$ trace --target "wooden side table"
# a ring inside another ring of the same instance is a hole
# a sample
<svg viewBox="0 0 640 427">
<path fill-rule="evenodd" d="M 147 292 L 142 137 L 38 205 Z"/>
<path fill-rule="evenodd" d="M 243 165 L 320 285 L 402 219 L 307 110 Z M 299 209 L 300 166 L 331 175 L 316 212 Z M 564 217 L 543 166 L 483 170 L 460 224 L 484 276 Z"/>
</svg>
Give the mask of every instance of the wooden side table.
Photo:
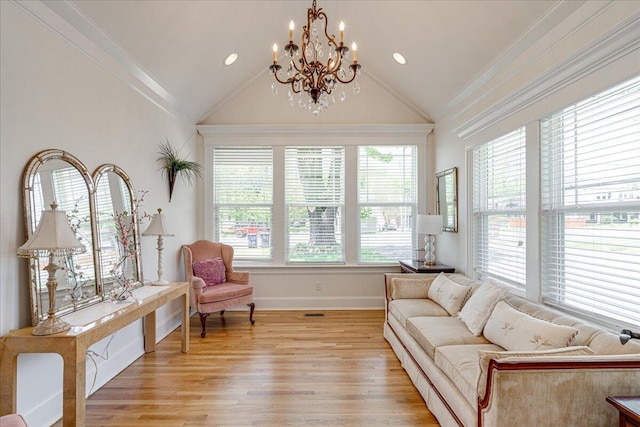
<svg viewBox="0 0 640 427">
<path fill-rule="evenodd" d="M 456 268 L 441 264 L 429 265 L 425 265 L 423 261 L 409 260 L 400 260 L 399 262 L 403 273 L 441 273 L 439 272 L 448 273 L 454 273 Z"/>
<path fill-rule="evenodd" d="M 175 282 L 165 286 L 144 286 L 133 291 L 135 301 L 120 303 L 103 302 L 64 316 L 64 320 L 71 324 L 71 330 L 56 334 L 44 336 L 35 336 L 31 334 L 33 327 L 14 330 L 0 339 L 0 416 L 16 412 L 17 359 L 20 353 L 59 353 L 63 360 L 63 427 L 85 427 L 86 364 L 86 351 L 93 344 L 140 318 L 144 318 L 144 342 L 145 352 L 155 351 L 156 329 L 156 309 L 173 300 L 180 299 L 182 311 L 181 340 L 181 351 L 185 353 L 189 351 L 189 282 Z"/>
<path fill-rule="evenodd" d="M 619 412 L 619 427 L 640 427 L 640 396 L 607 396 L 606 401 L 614 406 Z"/>
</svg>

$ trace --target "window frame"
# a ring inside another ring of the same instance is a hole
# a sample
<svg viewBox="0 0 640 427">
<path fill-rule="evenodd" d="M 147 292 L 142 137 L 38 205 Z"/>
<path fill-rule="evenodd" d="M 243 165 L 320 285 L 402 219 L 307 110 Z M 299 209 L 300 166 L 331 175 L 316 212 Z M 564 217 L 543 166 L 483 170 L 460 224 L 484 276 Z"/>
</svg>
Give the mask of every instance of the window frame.
<svg viewBox="0 0 640 427">
<path fill-rule="evenodd" d="M 337 145 L 345 147 L 345 215 L 344 223 L 345 257 L 343 264 L 317 264 L 320 267 L 375 267 L 393 265 L 398 263 L 362 264 L 357 261 L 359 240 L 359 215 L 354 214 L 357 210 L 357 151 L 359 146 L 386 145 L 417 145 L 418 177 L 418 212 L 427 212 L 427 205 L 431 206 L 435 197 L 435 186 L 433 166 L 427 160 L 427 152 L 434 152 L 427 146 L 428 134 L 434 129 L 432 124 L 414 125 L 295 125 L 285 126 L 237 125 L 200 125 L 196 127 L 204 139 L 204 183 L 203 224 L 204 238 L 214 240 L 214 235 L 212 178 L 212 152 L 214 146 L 258 146 L 267 145 L 274 148 L 274 170 L 284 170 L 284 147 L 289 146 L 314 145 Z M 238 260 L 236 264 L 251 267 L 299 267 L 287 264 L 285 257 L 285 240 L 283 234 L 279 235 L 272 235 L 272 260 L 268 262 L 264 261 Z M 284 230 L 286 226 L 284 207 L 284 173 L 275 172 L 273 177 L 274 187 L 274 206 L 272 226 L 274 230 Z M 415 235 L 411 246 L 416 247 L 417 237 Z M 316 264 L 304 264 L 301 266 L 312 266 Z"/>
</svg>

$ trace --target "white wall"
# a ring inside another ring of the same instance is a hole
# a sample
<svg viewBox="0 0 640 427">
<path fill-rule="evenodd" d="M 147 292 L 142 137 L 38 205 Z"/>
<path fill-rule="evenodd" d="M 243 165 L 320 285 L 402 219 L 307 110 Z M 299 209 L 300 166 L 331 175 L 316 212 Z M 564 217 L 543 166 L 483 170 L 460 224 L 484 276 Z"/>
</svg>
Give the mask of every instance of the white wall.
<svg viewBox="0 0 640 427">
<path fill-rule="evenodd" d="M 164 278 L 178 279 L 183 277 L 178 255 L 180 244 L 195 240 L 198 231 L 197 188 L 190 188 L 180 181 L 176 186 L 172 202 L 168 203 L 167 185 L 162 179 L 156 162 L 158 145 L 168 139 L 177 148 L 187 141 L 183 153 L 201 157 L 201 143 L 192 124 L 159 108 L 68 42 L 34 19 L 13 3 L 2 1 L 0 5 L 1 29 L 0 85 L 1 100 L 0 111 L 0 212 L 1 222 L 0 245 L 0 335 L 5 335 L 12 329 L 29 326 L 30 322 L 27 286 L 27 265 L 16 256 L 17 249 L 24 241 L 21 181 L 22 169 L 32 155 L 45 148 L 63 149 L 78 157 L 91 172 L 102 163 L 115 163 L 128 173 L 137 189 L 149 191 L 140 209 L 151 213 L 160 207 L 167 216 L 175 237 L 165 239 L 164 264 Z M 18 408 L 26 417 L 30 426 L 45 426 L 55 422 L 61 416 L 61 363 L 58 357 L 50 355 L 26 355 L 19 358 Z M 110 360 L 100 362 L 96 389 L 142 353 L 142 322 L 137 322 L 117 333 L 109 349 Z M 154 238 L 142 238 L 143 273 L 146 279 L 155 279 L 157 259 Z M 179 319 L 177 306 L 169 306 L 158 314 L 158 332 L 161 337 L 175 327 Z M 88 391 L 92 384 L 95 369 L 88 360 Z M 93 346 L 97 352 L 103 353 L 106 342 Z"/>
<path fill-rule="evenodd" d="M 440 171 L 455 166 L 459 167 L 459 232 L 438 236 L 438 260 L 471 274 L 470 231 L 469 168 L 467 150 L 477 144 L 489 141 L 519 127 L 531 124 L 548 114 L 625 80 L 640 73 L 640 3 L 628 1 L 618 2 L 594 2 L 586 3 L 566 20 L 530 45 L 524 46 L 516 43 L 506 55 L 516 53 L 515 59 L 500 70 L 489 68 L 477 80 L 485 83 L 474 86 L 475 82 L 469 85 L 475 89 L 462 102 L 443 119 L 437 122 L 434 132 L 436 143 L 436 170 Z M 528 297 L 536 296 L 539 283 L 528 283 Z M 529 156 L 528 163 L 537 161 Z M 536 264 L 532 258 L 527 263 Z"/>
</svg>

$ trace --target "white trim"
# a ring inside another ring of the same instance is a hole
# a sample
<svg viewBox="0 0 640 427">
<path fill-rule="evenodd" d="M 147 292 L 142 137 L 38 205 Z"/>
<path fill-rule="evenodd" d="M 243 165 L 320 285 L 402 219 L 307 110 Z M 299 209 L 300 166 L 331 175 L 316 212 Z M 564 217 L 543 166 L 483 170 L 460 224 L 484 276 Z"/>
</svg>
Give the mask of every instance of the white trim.
<svg viewBox="0 0 640 427">
<path fill-rule="evenodd" d="M 570 1 L 562 0 L 553 5 L 547 12 L 485 68 L 476 79 L 461 91 L 447 106 L 449 112 L 465 102 L 465 106 L 449 119 L 454 119 L 467 111 L 495 90 L 482 91 L 482 86 L 486 84 L 512 63 L 528 49 L 549 32 L 549 28 L 554 28 L 564 22 L 566 18 L 584 5 L 581 1 Z M 479 97 L 470 102 L 469 100 L 475 93 L 482 93 Z M 599 10 L 609 7 L 613 2 L 598 6 Z M 552 48 L 555 44 L 548 47 L 545 52 Z"/>
<path fill-rule="evenodd" d="M 469 138 L 487 129 L 508 117 L 576 82 L 594 72 L 640 48 L 640 12 L 634 14 L 623 22 L 556 65 L 529 82 L 518 90 L 513 91 L 490 108 L 470 119 L 454 130 L 458 137 L 465 139 Z"/>
<path fill-rule="evenodd" d="M 270 138 L 281 136 L 288 137 L 301 136 L 315 139 L 314 144 L 318 144 L 321 137 L 387 137 L 401 135 L 411 135 L 423 138 L 426 145 L 426 137 L 434 128 L 435 124 L 381 124 L 379 125 L 197 125 L 196 129 L 205 137 L 204 146 L 213 144 L 212 140 L 207 140 L 206 137 L 224 136 L 243 137 Z M 283 141 L 272 141 L 268 145 L 292 145 L 291 140 Z M 347 141 L 342 145 L 348 145 Z"/>
<path fill-rule="evenodd" d="M 256 310 L 264 311 L 269 310 L 375 310 L 383 310 L 385 306 L 385 298 L 382 296 L 354 296 L 310 297 L 299 296 L 301 297 L 258 297 L 253 299 L 256 304 Z"/>
<path fill-rule="evenodd" d="M 527 299 L 541 304 L 542 298 L 540 282 L 540 277 L 541 243 L 541 230 L 540 215 L 541 201 L 540 197 L 526 197 L 526 272 L 525 291 Z M 526 195 L 540 195 L 541 186 L 540 171 L 540 122 L 536 121 L 529 124 L 525 127 L 526 137 Z"/>
<path fill-rule="evenodd" d="M 11 1 L 29 15 L 40 22 L 125 84 L 176 119 L 185 120 L 192 124 L 196 121 L 179 108 L 177 100 L 156 80 L 140 66 L 112 39 L 72 2 L 67 0 L 63 1 L 13 0 Z"/>
</svg>

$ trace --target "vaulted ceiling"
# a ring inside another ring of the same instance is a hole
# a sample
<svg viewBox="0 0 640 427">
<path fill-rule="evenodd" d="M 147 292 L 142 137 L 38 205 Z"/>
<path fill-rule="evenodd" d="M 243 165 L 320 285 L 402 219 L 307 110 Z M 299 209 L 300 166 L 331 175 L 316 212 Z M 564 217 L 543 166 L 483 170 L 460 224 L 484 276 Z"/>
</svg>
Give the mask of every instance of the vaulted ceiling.
<svg viewBox="0 0 640 427">
<path fill-rule="evenodd" d="M 107 55 L 117 61 L 146 88 L 194 123 L 200 123 L 213 111 L 220 108 L 250 83 L 267 72 L 271 61 L 271 46 L 276 41 L 281 47 L 288 39 L 288 22 L 293 19 L 300 29 L 312 0 L 261 1 L 257 0 L 213 1 L 123 1 L 75 0 L 64 5 L 48 2 L 47 6 L 78 31 L 96 42 Z M 559 22 L 558 11 L 565 2 L 541 0 L 457 1 L 408 1 L 318 0 L 318 6 L 323 8 L 336 35 L 339 20 L 346 22 L 345 42 L 356 41 L 364 73 L 383 88 L 407 104 L 427 120 L 438 120 L 464 101 L 468 93 L 524 44 L 531 42 L 531 34 Z M 234 65 L 224 66 L 224 60 L 232 51 L 240 55 Z M 408 61 L 402 67 L 392 59 L 392 52 L 400 52 Z M 575 0 L 575 7 L 584 2 Z"/>
</svg>

